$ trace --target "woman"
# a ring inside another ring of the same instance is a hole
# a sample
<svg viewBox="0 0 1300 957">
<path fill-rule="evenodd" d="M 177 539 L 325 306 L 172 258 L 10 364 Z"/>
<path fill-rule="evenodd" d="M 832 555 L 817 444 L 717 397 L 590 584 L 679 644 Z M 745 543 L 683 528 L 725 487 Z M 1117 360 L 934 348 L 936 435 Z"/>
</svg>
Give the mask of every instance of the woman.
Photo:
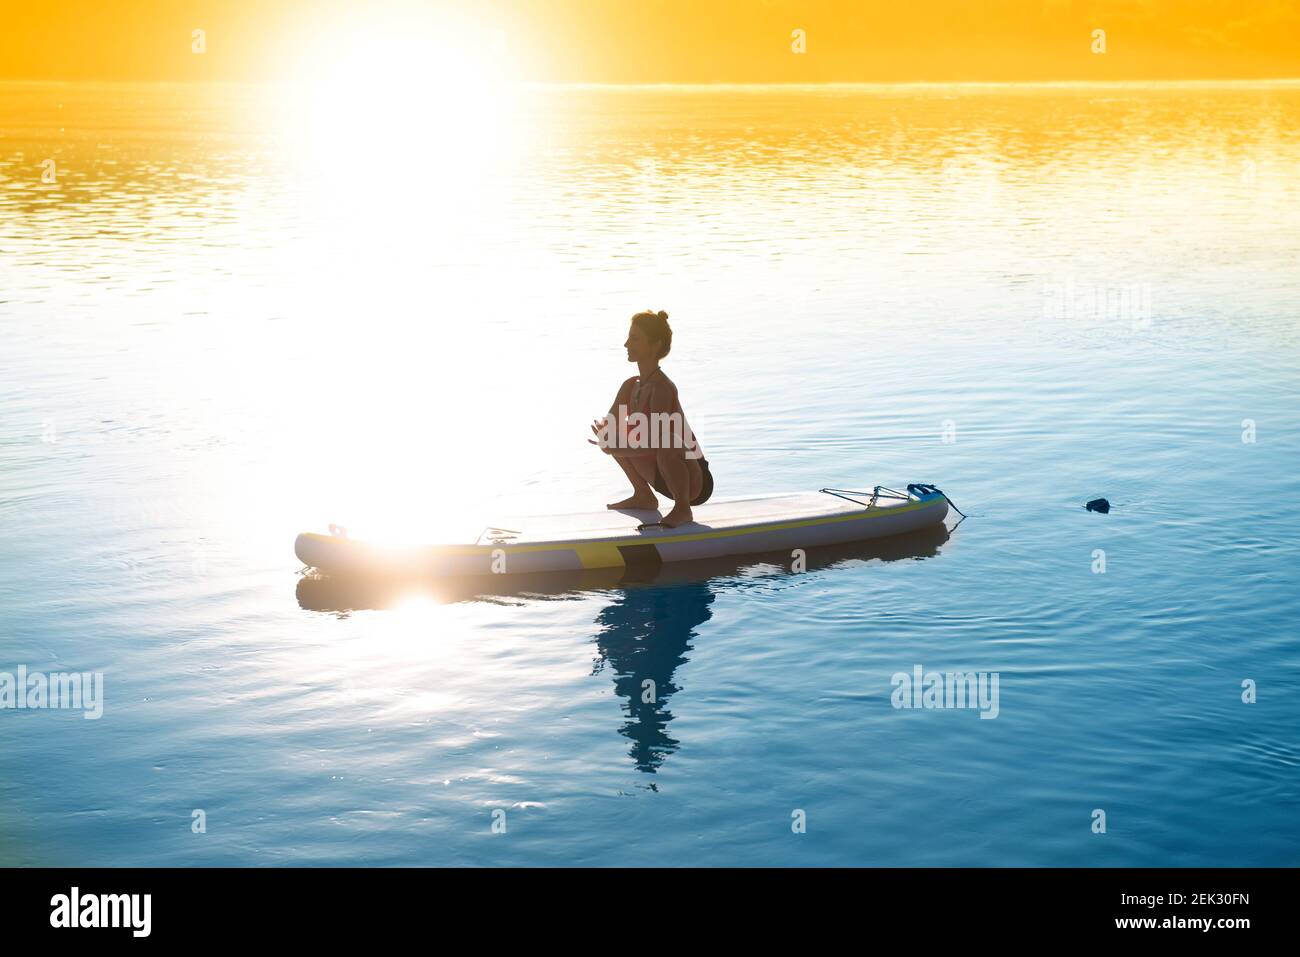
<svg viewBox="0 0 1300 957">
<path fill-rule="evenodd" d="M 633 316 L 625 345 L 628 361 L 637 363 L 639 374 L 626 380 L 620 387 L 606 419 L 593 422 L 592 430 L 603 440 L 596 444 L 614 457 L 632 484 L 633 494 L 626 499 L 606 506 L 611 509 L 657 509 L 660 505 L 653 491 L 672 497 L 675 505 L 659 522 L 666 527 L 676 527 L 693 521 L 691 506 L 705 503 L 713 491 L 713 480 L 701 450 L 685 420 L 675 387 L 658 364 L 670 352 L 672 336 L 666 311 L 639 313 Z"/>
</svg>

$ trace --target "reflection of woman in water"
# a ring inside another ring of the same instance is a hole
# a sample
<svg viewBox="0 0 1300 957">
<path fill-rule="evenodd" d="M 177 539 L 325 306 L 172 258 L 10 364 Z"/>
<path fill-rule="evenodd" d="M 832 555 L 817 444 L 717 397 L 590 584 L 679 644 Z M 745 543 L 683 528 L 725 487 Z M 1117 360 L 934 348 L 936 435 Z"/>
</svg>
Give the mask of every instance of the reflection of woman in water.
<svg viewBox="0 0 1300 957">
<path fill-rule="evenodd" d="M 626 380 L 619 388 L 607 419 L 595 421 L 592 428 L 599 438 L 605 428 L 621 436 L 636 431 L 634 422 L 629 429 L 628 417 L 640 413 L 650 425 L 645 434 L 652 445 L 627 448 L 611 442 L 601 443 L 603 451 L 612 455 L 632 484 L 633 495 L 608 507 L 612 509 L 658 509 L 655 490 L 674 499 L 674 506 L 661 520 L 662 526 L 673 527 L 693 521 L 691 506 L 704 503 L 712 493 L 713 483 L 708 465 L 685 420 L 675 386 L 658 364 L 669 353 L 673 336 L 666 311 L 639 313 L 633 316 L 625 345 L 628 361 L 638 364 L 639 374 Z M 669 422 L 672 440 L 667 443 L 653 439 L 663 434 L 656 422 Z"/>
<path fill-rule="evenodd" d="M 593 674 L 608 666 L 614 680 L 615 693 L 623 699 L 626 719 L 619 732 L 631 742 L 630 755 L 640 771 L 654 774 L 667 756 L 677 750 L 680 743 L 668 733 L 673 716 L 667 704 L 678 688 L 674 681 L 676 669 L 685 663 L 699 627 L 710 619 L 714 594 L 709 582 L 685 582 L 668 585 L 633 586 L 614 593 L 614 600 L 600 611 L 597 621 L 600 628 L 597 638 L 598 658 Z"/>
</svg>

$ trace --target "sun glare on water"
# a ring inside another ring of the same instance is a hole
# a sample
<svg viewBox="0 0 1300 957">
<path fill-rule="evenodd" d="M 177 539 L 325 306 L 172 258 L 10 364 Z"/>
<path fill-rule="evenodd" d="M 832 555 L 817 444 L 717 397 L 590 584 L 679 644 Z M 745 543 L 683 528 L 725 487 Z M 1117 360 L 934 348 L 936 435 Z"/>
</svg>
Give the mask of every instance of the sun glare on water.
<svg viewBox="0 0 1300 957">
<path fill-rule="evenodd" d="M 307 42 L 286 77 L 295 135 L 306 169 L 337 185 L 364 178 L 369 188 L 400 182 L 404 190 L 426 185 L 437 189 L 504 156 L 514 122 L 511 114 L 519 77 L 504 32 L 477 23 L 469 25 L 414 12 L 342 23 Z"/>
</svg>

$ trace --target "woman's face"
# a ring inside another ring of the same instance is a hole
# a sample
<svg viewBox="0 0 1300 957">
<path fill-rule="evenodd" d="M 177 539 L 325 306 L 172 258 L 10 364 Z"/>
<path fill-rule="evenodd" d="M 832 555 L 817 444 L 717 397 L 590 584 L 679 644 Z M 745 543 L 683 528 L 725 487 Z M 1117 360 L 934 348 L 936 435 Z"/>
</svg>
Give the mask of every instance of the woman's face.
<svg viewBox="0 0 1300 957">
<path fill-rule="evenodd" d="M 625 345 L 629 362 L 653 361 L 659 358 L 658 353 L 658 343 L 648 339 L 638 326 L 634 322 L 630 327 L 628 336 Z"/>
</svg>

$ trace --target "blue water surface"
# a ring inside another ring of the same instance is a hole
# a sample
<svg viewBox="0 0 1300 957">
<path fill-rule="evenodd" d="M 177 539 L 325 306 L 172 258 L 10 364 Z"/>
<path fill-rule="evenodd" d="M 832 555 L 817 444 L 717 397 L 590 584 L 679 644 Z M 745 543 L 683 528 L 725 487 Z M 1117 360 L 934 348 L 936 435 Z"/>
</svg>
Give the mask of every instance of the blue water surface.
<svg viewBox="0 0 1300 957">
<path fill-rule="evenodd" d="M 1300 416 L 1300 89 L 1293 85 L 534 90 L 519 104 L 508 150 L 438 130 L 437 150 L 457 158 L 491 148 L 491 160 L 435 168 L 402 154 L 329 174 L 305 165 L 247 88 L 4 83 L 0 159 L 0 528 L 0 670 L 103 672 L 104 717 L 48 709 L 0 710 L 0 862 L 13 865 L 1294 865 L 1300 861 Z M 622 495 L 618 475 L 583 439 L 628 370 L 620 349 L 628 315 L 643 308 L 669 309 L 676 332 L 669 368 L 725 495 L 936 482 L 969 517 L 931 536 L 811 554 L 802 574 L 781 554 L 645 581 L 575 581 L 491 594 L 341 588 L 301 577 L 294 534 L 333 521 L 409 521 L 588 508 Z M 893 676 L 915 669 L 997 673 L 998 712 L 893 707 Z M 41 182 L 44 158 L 58 159 L 59 182 Z M 1104 495 L 1109 515 L 1081 507 Z"/>
</svg>

